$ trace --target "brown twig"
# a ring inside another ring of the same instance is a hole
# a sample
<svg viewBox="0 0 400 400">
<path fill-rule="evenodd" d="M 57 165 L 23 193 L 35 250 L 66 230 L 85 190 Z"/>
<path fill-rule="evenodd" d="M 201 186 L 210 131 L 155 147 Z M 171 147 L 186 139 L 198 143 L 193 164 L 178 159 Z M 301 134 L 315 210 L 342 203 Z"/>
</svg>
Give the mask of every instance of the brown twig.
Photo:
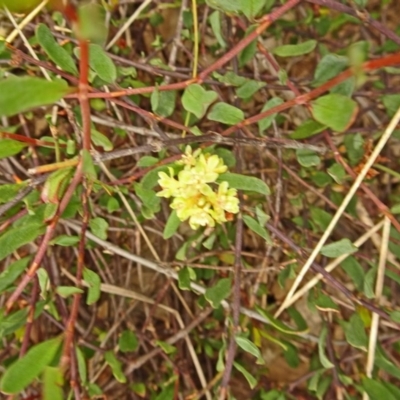
<svg viewBox="0 0 400 400">
<path fill-rule="evenodd" d="M 35 275 L 46 252 L 50 241 L 54 234 L 58 221 L 68 204 L 76 188 L 79 184 L 83 175 L 83 171 L 82 162 L 80 162 L 76 170 L 75 174 L 60 203 L 55 217 L 53 219 L 47 226 L 46 230 L 34 259 L 26 273 L 6 303 L 6 312 L 9 312 L 25 288 Z"/>
</svg>

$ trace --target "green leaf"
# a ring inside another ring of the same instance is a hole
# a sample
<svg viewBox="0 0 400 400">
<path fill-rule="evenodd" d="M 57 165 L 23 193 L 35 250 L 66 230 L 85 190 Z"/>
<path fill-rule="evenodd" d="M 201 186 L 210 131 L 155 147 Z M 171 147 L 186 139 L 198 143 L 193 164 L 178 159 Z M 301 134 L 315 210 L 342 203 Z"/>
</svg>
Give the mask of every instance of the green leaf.
<svg viewBox="0 0 400 400">
<path fill-rule="evenodd" d="M 213 91 L 208 91 L 204 89 L 201 85 L 197 84 L 192 84 L 187 87 L 184 92 L 182 98 L 182 104 L 186 111 L 193 113 L 200 120 L 205 114 L 210 104 L 212 104 L 218 97 L 217 93 Z"/>
<path fill-rule="evenodd" d="M 209 19 L 212 31 L 219 44 L 222 48 L 226 48 L 226 43 L 224 39 L 222 34 L 221 23 L 220 13 L 219 11 L 215 11 L 210 15 Z"/>
<path fill-rule="evenodd" d="M 331 221 L 332 217 L 329 213 L 324 210 L 320 208 L 314 207 L 310 207 L 310 211 L 311 219 L 312 223 L 318 226 L 319 230 L 323 232 L 324 231 L 326 230 L 328 226 Z"/>
<path fill-rule="evenodd" d="M 321 252 L 321 254 L 327 257 L 331 258 L 335 258 L 345 254 L 350 254 L 354 253 L 358 251 L 358 247 L 354 246 L 352 242 L 347 238 L 345 238 L 338 241 L 329 244 L 322 247 Z"/>
<path fill-rule="evenodd" d="M 163 237 L 164 239 L 168 239 L 172 237 L 176 232 L 178 229 L 181 222 L 177 215 L 176 210 L 173 210 L 170 215 L 165 226 L 163 233 Z"/>
<path fill-rule="evenodd" d="M 52 245 L 56 245 L 68 247 L 76 245 L 78 243 L 79 243 L 80 238 L 78 236 L 60 235 L 50 241 L 51 246 Z"/>
<path fill-rule="evenodd" d="M 393 117 L 393 116 L 399 108 L 400 106 L 400 94 L 388 94 L 390 95 L 386 95 L 382 96 L 382 101 L 384 105 L 389 116 L 389 117 Z"/>
<path fill-rule="evenodd" d="M 79 376 L 81 380 L 81 382 L 85 384 L 87 381 L 87 375 L 86 360 L 84 355 L 81 349 L 77 346 L 76 347 L 75 345 L 77 362 L 78 366 Z"/>
<path fill-rule="evenodd" d="M 223 173 L 218 177 L 217 182 L 220 183 L 224 181 L 228 182 L 229 186 L 236 189 L 256 192 L 265 195 L 270 195 L 270 190 L 267 184 L 259 178 L 232 173 Z"/>
<path fill-rule="evenodd" d="M 261 10 L 264 6 L 266 2 L 266 0 L 241 0 L 241 7 L 240 9 L 245 15 L 249 20 L 253 20 Z"/>
<path fill-rule="evenodd" d="M 332 363 L 327 357 L 325 353 L 325 346 L 327 334 L 328 333 L 327 329 L 328 329 L 326 325 L 323 325 L 322 330 L 321 328 L 320 336 L 318 342 L 318 348 L 319 358 L 321 363 L 324 368 L 329 369 L 335 366 Z"/>
<path fill-rule="evenodd" d="M 62 388 L 63 384 L 63 375 L 59 367 L 55 367 L 45 366 L 43 374 L 43 387 L 42 400 L 63 400 L 64 396 Z"/>
<path fill-rule="evenodd" d="M 154 400 L 168 400 L 173 399 L 175 392 L 175 385 L 174 383 L 170 383 L 172 384 L 168 384 L 155 398 L 154 396 Z"/>
<path fill-rule="evenodd" d="M 49 28 L 44 24 L 41 23 L 37 26 L 36 31 L 36 37 L 39 43 L 46 53 L 51 60 L 65 71 L 69 72 L 74 75 L 78 75 L 78 70 L 74 61 L 72 57 L 63 47 L 58 44 Z"/>
<path fill-rule="evenodd" d="M 133 331 L 129 330 L 124 330 L 119 338 L 118 345 L 121 352 L 131 352 L 135 351 L 138 347 L 139 346 L 139 342 L 137 337 Z"/>
<path fill-rule="evenodd" d="M 400 323 L 400 311 L 396 311 L 398 310 L 390 312 L 390 319 L 395 322 L 398 323 Z"/>
<path fill-rule="evenodd" d="M 66 82 L 60 79 L 57 79 L 51 82 L 41 78 L 27 77 L 10 77 L 6 79 L 0 80 L 0 116 L 11 116 L 28 110 L 37 107 L 51 104 L 59 100 L 71 91 Z"/>
<path fill-rule="evenodd" d="M 66 298 L 75 294 L 82 293 L 83 293 L 83 290 L 79 288 L 72 286 L 58 286 L 56 289 L 56 293 L 58 293 L 62 298 Z"/>
<path fill-rule="evenodd" d="M 111 59 L 106 53 L 100 45 L 91 43 L 89 46 L 89 62 L 90 66 L 102 80 L 108 83 L 112 83 L 116 80 L 117 76 L 117 70 L 115 65 Z"/>
<path fill-rule="evenodd" d="M 239 54 L 238 58 L 239 62 L 239 66 L 242 67 L 252 60 L 253 60 L 257 52 L 257 40 L 253 40 L 250 44 L 245 47 Z M 252 33 L 256 28 L 256 25 L 251 25 L 247 30 L 246 28 L 245 37 L 246 37 Z"/>
<path fill-rule="evenodd" d="M 140 199 L 147 208 L 154 212 L 158 212 L 160 209 L 160 205 L 161 199 L 157 196 L 155 191 L 153 190 L 144 188 L 141 184 L 136 183 L 134 186 L 135 190 L 135 192 Z"/>
<path fill-rule="evenodd" d="M 362 386 L 367 394 L 371 400 L 399 400 L 396 396 L 392 394 L 390 390 L 384 386 L 384 384 L 375 379 L 365 377 L 362 382 Z"/>
<path fill-rule="evenodd" d="M 0 389 L 3 393 L 10 394 L 17 394 L 23 390 L 51 363 L 57 352 L 62 340 L 60 336 L 43 342 L 30 348 L 26 354 L 15 362 L 6 370 L 1 379 L 0 384 Z"/>
<path fill-rule="evenodd" d="M 346 340 L 350 345 L 363 351 L 367 351 L 368 343 L 368 338 L 365 329 L 364 324 L 361 317 L 358 313 L 354 313 L 350 318 L 349 322 L 343 322 L 344 332 L 345 332 Z"/>
<path fill-rule="evenodd" d="M 9 335 L 19 329 L 23 326 L 26 325 L 26 321 L 28 316 L 28 307 L 18 311 L 14 313 L 6 315 L 0 315 L 0 336 L 5 337 Z"/>
<path fill-rule="evenodd" d="M 20 142 L 16 140 L 5 138 L 0 138 L 0 159 L 3 158 L 13 156 L 17 154 L 24 149 L 27 145 L 26 143 Z M 17 186 L 18 188 L 18 185 L 3 185 L 6 186 Z M 5 202 L 6 201 L 0 200 L 1 202 Z"/>
<path fill-rule="evenodd" d="M 164 351 L 164 353 L 168 354 L 172 354 L 176 352 L 177 350 L 178 349 L 174 346 L 164 341 L 158 340 L 156 340 L 156 344 Z"/>
<path fill-rule="evenodd" d="M 273 49 L 272 53 L 278 56 L 283 57 L 290 57 L 303 55 L 312 52 L 315 48 L 317 44 L 317 40 L 309 40 L 302 43 L 297 44 L 293 45 L 287 45 L 277 46 L 277 47 Z"/>
<path fill-rule="evenodd" d="M 303 332 L 307 332 L 309 329 L 306 321 L 301 314 L 296 308 L 292 306 L 287 309 L 287 312 L 292 319 L 295 323 L 297 327 L 298 330 Z"/>
<path fill-rule="evenodd" d="M 259 348 L 247 338 L 243 336 L 237 335 L 236 334 L 235 339 L 235 340 L 238 346 L 248 353 L 252 354 L 252 355 L 258 359 L 262 357 Z"/>
<path fill-rule="evenodd" d="M 233 168 L 236 164 L 236 160 L 234 155 L 231 149 L 221 148 L 223 147 L 219 147 L 215 149 L 214 148 L 213 154 L 215 154 L 219 156 L 219 157 L 223 159 L 225 165 L 229 168 Z M 1 191 L 1 186 L 0 189 Z"/>
<path fill-rule="evenodd" d="M 137 166 L 140 167 L 150 167 L 158 163 L 159 162 L 158 158 L 150 156 L 142 156 L 137 163 Z"/>
<path fill-rule="evenodd" d="M 223 300 L 229 296 L 232 284 L 231 279 L 229 278 L 223 278 L 218 281 L 213 287 L 207 288 L 204 295 L 206 299 L 211 305 L 214 308 L 218 308 Z"/>
<path fill-rule="evenodd" d="M 264 118 L 259 121 L 258 122 L 258 126 L 261 134 L 263 132 L 270 127 L 272 123 L 275 119 L 278 113 L 274 113 L 269 116 Z M 278 97 L 274 97 L 270 99 L 269 99 L 263 107 L 261 111 L 262 112 L 266 111 L 270 109 L 283 103 L 282 99 Z"/>
<path fill-rule="evenodd" d="M 244 119 L 244 115 L 243 111 L 238 108 L 231 105 L 223 102 L 219 102 L 214 105 L 211 110 L 207 117 L 209 120 L 214 121 L 220 122 L 229 125 L 234 125 L 240 122 Z"/>
<path fill-rule="evenodd" d="M 319 122 L 312 119 L 308 119 L 299 126 L 296 129 L 290 136 L 293 139 L 303 139 L 314 136 L 315 135 L 326 129 L 326 125 L 319 123 Z"/>
<path fill-rule="evenodd" d="M 191 288 L 191 280 L 196 278 L 196 276 L 192 268 L 186 267 L 179 269 L 178 276 L 178 285 L 181 290 L 190 290 Z"/>
<path fill-rule="evenodd" d="M 89 286 L 88 291 L 87 299 L 86 303 L 89 305 L 93 304 L 99 300 L 101 292 L 101 280 L 98 274 L 95 272 L 87 268 L 84 268 L 83 275 L 84 279 Z"/>
<path fill-rule="evenodd" d="M 112 371 L 113 375 L 117 381 L 121 383 L 125 383 L 127 380 L 122 370 L 122 365 L 120 361 L 115 357 L 114 352 L 111 350 L 104 353 L 104 358 L 106 362 L 110 367 Z"/>
<path fill-rule="evenodd" d="M 260 89 L 266 86 L 265 82 L 261 82 L 253 80 L 247 80 L 243 85 L 236 89 L 236 93 L 239 98 L 244 99 L 249 99 Z"/>
<path fill-rule="evenodd" d="M 243 85 L 247 80 L 247 78 L 245 78 L 236 74 L 232 71 L 228 71 L 225 75 L 220 75 L 220 74 L 216 72 L 213 74 L 218 81 L 225 84 L 235 86 L 235 87 Z"/>
<path fill-rule="evenodd" d="M 320 97 L 312 102 L 312 115 L 317 121 L 329 127 L 333 130 L 338 132 L 342 132 L 348 128 L 352 123 L 358 110 L 357 102 L 341 94 L 334 93 Z"/>
<path fill-rule="evenodd" d="M 46 203 L 50 203 L 57 204 L 64 194 L 72 176 L 73 168 L 69 167 L 70 168 L 62 168 L 51 173 L 47 178 L 43 187 L 41 195 L 41 199 Z M 51 210 L 49 209 L 46 211 L 50 212 L 47 217 L 51 216 Z"/>
<path fill-rule="evenodd" d="M 23 189 L 27 185 L 24 183 L 20 184 L 4 184 L 0 185 L 0 204 L 6 203 L 7 202 L 13 199 L 17 195 L 19 191 Z M 2 139 L 0 139 L 0 155 L 4 151 Z"/>
<path fill-rule="evenodd" d="M 108 222 L 104 219 L 100 217 L 95 217 L 97 218 L 93 218 L 89 221 L 89 225 L 93 234 L 103 240 L 107 240 L 107 231 L 109 226 Z"/>
<path fill-rule="evenodd" d="M 285 340 L 284 344 L 286 348 L 283 353 L 285 359 L 288 364 L 291 368 L 296 368 L 300 365 L 300 361 L 299 354 L 298 356 L 299 351 L 296 346 L 286 341 Z"/>
<path fill-rule="evenodd" d="M 247 371 L 243 366 L 236 362 L 233 363 L 233 364 L 236 369 L 243 374 L 243 375 L 249 384 L 250 388 L 253 389 L 256 387 L 257 383 L 257 382 L 256 378 Z"/>
<path fill-rule="evenodd" d="M 268 232 L 265 228 L 264 226 L 260 225 L 260 223 L 249 215 L 243 215 L 243 220 L 247 227 L 264 239 L 267 243 L 272 244 L 272 241 Z"/>
<path fill-rule="evenodd" d="M 6 268 L 5 267 L 3 271 L 0 275 L 0 293 L 9 287 L 22 273 L 27 267 L 31 257 L 25 257 L 12 263 Z"/>
<path fill-rule="evenodd" d="M 270 220 L 270 216 L 264 212 L 260 205 L 258 205 L 255 210 L 256 212 L 257 220 L 261 226 L 265 226 L 266 223 Z"/>
<path fill-rule="evenodd" d="M 49 277 L 47 271 L 42 267 L 38 269 L 36 273 L 39 283 L 41 295 L 45 298 L 50 286 L 49 285 Z"/>
<path fill-rule="evenodd" d="M 206 3 L 211 7 L 218 10 L 228 13 L 238 14 L 241 10 L 242 2 L 242 0 L 206 0 Z"/>
<path fill-rule="evenodd" d="M 385 353 L 380 345 L 378 345 L 376 350 L 375 357 L 375 365 L 389 374 L 398 379 L 400 379 L 400 368 L 395 364 L 391 361 Z"/>
<path fill-rule="evenodd" d="M 329 167 L 327 171 L 329 175 L 333 178 L 335 182 L 339 184 L 343 184 L 347 175 L 346 176 L 346 171 L 342 165 L 338 163 L 334 163 Z"/>
<path fill-rule="evenodd" d="M 314 304 L 317 309 L 324 312 L 336 312 L 340 311 L 338 306 L 329 296 L 322 293 L 320 293 L 318 297 L 314 300 Z"/>
<path fill-rule="evenodd" d="M 270 325 L 279 331 L 284 333 L 294 335 L 298 335 L 306 333 L 308 330 L 308 328 L 303 329 L 305 330 L 299 329 L 294 329 L 281 322 L 281 321 L 275 318 L 269 313 L 260 307 L 256 306 L 257 311 L 268 321 Z"/>
<path fill-rule="evenodd" d="M 151 95 L 151 102 L 152 110 L 154 113 L 163 117 L 169 117 L 173 113 L 175 109 L 176 95 L 176 91 L 160 91 L 156 88 Z"/>
<path fill-rule="evenodd" d="M 110 151 L 113 149 L 113 145 L 109 138 L 95 129 L 91 129 L 91 139 L 94 145 L 102 147 L 104 151 Z"/>
<path fill-rule="evenodd" d="M 371 268 L 368 272 L 364 274 L 363 287 L 363 291 L 365 295 L 367 298 L 371 299 L 375 298 L 375 289 L 374 291 L 375 285 L 375 280 L 377 271 L 376 268 Z"/>
<path fill-rule="evenodd" d="M 29 223 L 31 224 L 26 224 L 21 227 L 17 227 L 7 230 L 4 234 L 0 236 L 0 261 L 6 257 L 11 254 L 20 247 L 26 244 L 34 242 L 36 238 L 44 232 L 44 225 L 36 223 Z"/>
<path fill-rule="evenodd" d="M 307 149 L 296 149 L 296 156 L 299 163 L 301 165 L 306 168 L 319 165 L 320 161 L 321 161 L 319 156 L 314 151 Z"/>
<path fill-rule="evenodd" d="M 325 54 L 322 58 L 318 64 L 315 71 L 314 76 L 314 80 L 313 85 L 318 86 L 326 82 L 334 77 L 344 70 L 348 65 L 348 57 L 341 56 L 334 54 Z"/>
<path fill-rule="evenodd" d="M 364 286 L 365 273 L 363 268 L 359 262 L 352 256 L 349 256 L 340 263 L 340 266 L 343 270 L 351 279 L 356 287 L 360 292 L 363 290 Z"/>
</svg>

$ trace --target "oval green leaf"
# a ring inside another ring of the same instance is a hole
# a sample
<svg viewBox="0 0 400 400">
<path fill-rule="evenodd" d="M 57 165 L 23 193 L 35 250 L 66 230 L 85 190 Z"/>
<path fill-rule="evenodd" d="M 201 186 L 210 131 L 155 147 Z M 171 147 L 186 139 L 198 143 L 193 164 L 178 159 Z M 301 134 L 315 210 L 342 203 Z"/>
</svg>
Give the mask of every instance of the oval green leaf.
<svg viewBox="0 0 400 400">
<path fill-rule="evenodd" d="M 230 187 L 240 190 L 253 191 L 265 195 L 270 195 L 271 192 L 267 184 L 259 178 L 232 173 L 225 173 L 220 175 L 217 181 L 220 183 L 224 181 L 228 182 Z"/>
<path fill-rule="evenodd" d="M 11 77 L 0 81 L 0 116 L 11 116 L 28 110 L 32 108 L 53 103 L 59 100 L 71 91 L 66 82 L 60 79 L 49 81 L 40 78 L 32 77 Z"/>
<path fill-rule="evenodd" d="M 293 45 L 284 45 L 276 47 L 272 52 L 276 55 L 282 57 L 289 57 L 298 56 L 302 55 L 307 54 L 314 50 L 317 44 L 317 40 L 308 40 L 308 41 L 301 43 Z"/>
<path fill-rule="evenodd" d="M 183 94 L 182 99 L 182 104 L 186 111 L 193 113 L 198 119 L 202 118 L 205 114 L 210 104 L 211 104 L 216 100 L 218 96 L 216 92 L 212 91 L 208 91 L 204 89 L 201 85 L 197 84 L 192 84 L 186 88 Z"/>
<path fill-rule="evenodd" d="M 50 59 L 57 65 L 65 71 L 72 73 L 74 75 L 78 75 L 78 70 L 74 61 L 72 57 L 63 47 L 58 44 L 50 30 L 46 25 L 41 23 L 37 26 L 36 31 L 36 37 L 39 43 Z"/>
<path fill-rule="evenodd" d="M 235 336 L 235 340 L 238 346 L 244 350 L 245 351 L 251 354 L 257 358 L 261 358 L 261 353 L 258 347 L 247 338 L 242 336 L 237 335 L 239 336 Z"/>
<path fill-rule="evenodd" d="M 207 289 L 204 295 L 206 299 L 211 305 L 214 308 L 218 308 L 223 300 L 229 296 L 232 284 L 231 279 L 229 278 L 223 278 L 218 281 L 213 287 Z"/>
<path fill-rule="evenodd" d="M 342 132 L 348 128 L 352 123 L 358 110 L 357 102 L 343 95 L 335 93 L 333 93 L 321 97 L 312 102 L 312 114 L 315 119 L 322 124 L 323 124 L 338 132 Z"/>
<path fill-rule="evenodd" d="M 357 252 L 358 248 L 347 238 L 345 238 L 330 244 L 323 246 L 321 250 L 321 254 L 327 257 L 331 258 L 335 258 L 345 254 L 351 254 Z"/>
<path fill-rule="evenodd" d="M 209 113 L 207 118 L 210 120 L 220 122 L 229 125 L 234 125 L 240 122 L 244 119 L 244 115 L 243 111 L 238 108 L 231 105 L 223 102 L 219 102 L 214 105 Z"/>
<path fill-rule="evenodd" d="M 86 302 L 89 306 L 90 305 L 94 303 L 99 299 L 101 292 L 101 280 L 98 274 L 95 272 L 87 268 L 85 268 L 83 272 L 83 275 L 84 279 L 89 286 L 87 298 Z"/>
<path fill-rule="evenodd" d="M 11 139 L 6 138 L 4 139 L 0 139 L 0 159 L 3 158 L 13 156 L 17 154 L 24 149 L 28 145 L 25 143 L 21 142 Z"/>
<path fill-rule="evenodd" d="M 170 215 L 168 219 L 164 229 L 163 236 L 164 239 L 168 239 L 172 237 L 174 235 L 178 228 L 181 223 L 181 221 L 178 217 L 176 211 L 177 210 L 173 210 Z"/>
<path fill-rule="evenodd" d="M 91 43 L 89 49 L 89 60 L 90 66 L 97 74 L 101 79 L 108 83 L 112 83 L 116 80 L 117 76 L 117 70 L 115 65 L 111 59 L 106 53 L 100 45 Z"/>
<path fill-rule="evenodd" d="M 247 227 L 264 239 L 267 243 L 272 244 L 272 241 L 268 232 L 257 220 L 253 218 L 248 215 L 243 215 L 243 220 Z"/>
</svg>

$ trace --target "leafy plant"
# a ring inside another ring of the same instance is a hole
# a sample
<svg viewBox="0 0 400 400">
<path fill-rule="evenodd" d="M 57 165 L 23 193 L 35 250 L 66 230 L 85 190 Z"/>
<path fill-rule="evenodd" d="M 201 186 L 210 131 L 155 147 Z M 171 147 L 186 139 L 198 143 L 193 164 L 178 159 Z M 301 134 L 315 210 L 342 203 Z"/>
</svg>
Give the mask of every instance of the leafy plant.
<svg viewBox="0 0 400 400">
<path fill-rule="evenodd" d="M 399 398 L 399 379 L 397 330 L 400 312 L 397 302 L 400 226 L 396 214 L 400 208 L 398 145 L 399 97 L 395 92 L 400 66 L 400 27 L 383 23 L 395 8 L 394 2 L 370 3 L 356 0 L 351 6 L 334 1 L 209 0 L 198 2 L 49 2 L 47 9 L 37 1 L 0 2 L 4 41 L 0 42 L 0 276 L 1 394 L 49 399 L 118 398 L 168 399 L 177 398 L 234 399 L 363 398 Z"/>
</svg>

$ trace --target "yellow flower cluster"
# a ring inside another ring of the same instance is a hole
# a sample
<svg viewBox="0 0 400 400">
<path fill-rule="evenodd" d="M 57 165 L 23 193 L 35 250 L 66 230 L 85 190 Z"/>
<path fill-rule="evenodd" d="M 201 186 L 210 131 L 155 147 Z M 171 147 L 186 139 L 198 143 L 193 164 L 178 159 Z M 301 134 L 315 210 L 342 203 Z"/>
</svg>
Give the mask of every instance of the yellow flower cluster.
<svg viewBox="0 0 400 400">
<path fill-rule="evenodd" d="M 169 174 L 163 172 L 159 172 L 159 178 L 158 182 L 162 189 L 157 195 L 158 197 L 173 198 L 171 208 L 176 210 L 178 218 L 182 221 L 189 220 L 190 227 L 195 230 L 202 226 L 207 226 L 214 227 L 216 223 L 227 222 L 226 213 L 235 214 L 239 212 L 239 202 L 236 189 L 230 188 L 228 182 L 224 181 L 219 184 L 216 181 L 220 174 L 226 172 L 227 168 L 222 159 L 216 155 L 207 154 L 203 154 L 200 148 L 193 153 L 190 146 L 187 146 L 185 153 L 177 164 L 183 165 L 183 169 L 177 174 L 177 180 L 174 176 L 175 174 L 173 169 L 169 167 Z M 217 187 L 215 192 L 210 184 Z"/>
</svg>

